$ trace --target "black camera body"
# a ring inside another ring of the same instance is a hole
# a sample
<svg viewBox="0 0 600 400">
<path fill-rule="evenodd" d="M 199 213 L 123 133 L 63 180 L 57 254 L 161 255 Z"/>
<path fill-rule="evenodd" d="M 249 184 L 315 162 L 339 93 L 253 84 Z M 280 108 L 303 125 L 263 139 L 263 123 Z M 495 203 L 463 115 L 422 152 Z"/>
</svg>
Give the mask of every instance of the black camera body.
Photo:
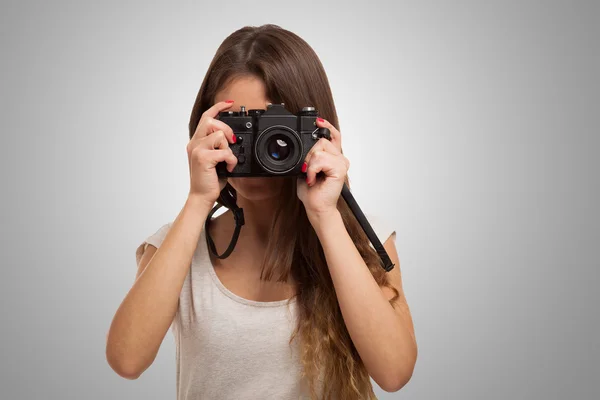
<svg viewBox="0 0 600 400">
<path fill-rule="evenodd" d="M 316 126 L 316 119 L 318 114 L 314 107 L 304 107 L 298 114 L 294 114 L 287 110 L 282 104 L 268 104 L 266 110 L 260 109 L 253 109 L 246 111 L 243 105 L 239 111 L 226 111 L 220 112 L 217 118 L 231 127 L 236 138 L 236 143 L 228 144 L 238 160 L 237 164 L 231 173 L 227 171 L 225 162 L 218 163 L 216 169 L 219 177 L 256 177 L 300 175 L 302 165 L 309 151 L 320 138 L 330 139 L 330 131 L 326 128 L 320 128 Z"/>
</svg>

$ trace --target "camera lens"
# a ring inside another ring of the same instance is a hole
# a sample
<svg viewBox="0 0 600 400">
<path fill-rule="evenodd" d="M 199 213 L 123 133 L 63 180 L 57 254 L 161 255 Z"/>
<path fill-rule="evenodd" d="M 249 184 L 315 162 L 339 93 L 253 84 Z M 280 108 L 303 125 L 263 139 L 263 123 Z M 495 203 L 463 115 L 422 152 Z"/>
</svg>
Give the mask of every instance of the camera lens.
<svg viewBox="0 0 600 400">
<path fill-rule="evenodd" d="M 293 129 L 287 126 L 281 125 L 273 125 L 258 133 L 254 145 L 255 159 L 262 169 L 269 174 L 278 175 L 283 175 L 293 170 L 299 163 L 303 152 L 303 145 L 299 134 Z"/>
<path fill-rule="evenodd" d="M 283 161 L 289 156 L 290 152 L 290 147 L 284 137 L 274 137 L 269 140 L 269 142 L 267 146 L 270 157 L 278 161 Z"/>
</svg>

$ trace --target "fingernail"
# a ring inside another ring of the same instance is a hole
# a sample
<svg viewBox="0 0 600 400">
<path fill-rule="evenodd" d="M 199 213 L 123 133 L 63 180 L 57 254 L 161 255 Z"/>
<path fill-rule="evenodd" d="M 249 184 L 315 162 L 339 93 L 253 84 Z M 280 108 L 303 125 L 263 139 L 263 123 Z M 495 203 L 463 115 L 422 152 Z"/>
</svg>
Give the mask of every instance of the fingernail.
<svg viewBox="0 0 600 400">
<path fill-rule="evenodd" d="M 235 143 L 236 143 L 237 139 L 235 133 L 232 137 L 232 142 Z"/>
<path fill-rule="evenodd" d="M 303 173 L 306 172 L 307 168 L 307 164 L 305 161 L 302 166 L 302 169 L 301 170 Z"/>
<path fill-rule="evenodd" d="M 324 119 L 319 117 L 316 119 L 320 122 L 324 122 Z"/>
<path fill-rule="evenodd" d="M 309 179 L 307 175 L 306 180 L 307 184 L 309 184 Z"/>
<path fill-rule="evenodd" d="M 235 101 L 233 100 L 226 100 L 226 103 L 232 103 Z"/>
</svg>

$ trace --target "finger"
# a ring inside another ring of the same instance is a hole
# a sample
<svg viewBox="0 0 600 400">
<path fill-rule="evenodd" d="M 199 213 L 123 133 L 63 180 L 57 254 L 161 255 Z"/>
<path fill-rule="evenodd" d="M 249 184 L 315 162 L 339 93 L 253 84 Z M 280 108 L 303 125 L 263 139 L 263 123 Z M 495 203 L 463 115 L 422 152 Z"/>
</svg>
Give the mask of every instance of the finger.
<svg viewBox="0 0 600 400">
<path fill-rule="evenodd" d="M 323 172 L 326 176 L 339 177 L 344 174 L 344 172 L 346 165 L 343 155 L 337 155 L 323 151 L 316 151 L 313 155 L 306 171 L 307 175 L 306 181 L 309 186 L 314 185 L 318 173 Z"/>
<path fill-rule="evenodd" d="M 204 126 L 203 124 L 207 118 L 216 118 L 221 111 L 223 111 L 232 106 L 234 100 L 227 100 L 225 101 L 217 102 L 203 113 L 200 119 L 196 128 L 193 136 L 196 136 L 197 133 L 203 134 L 200 132 Z"/>
<path fill-rule="evenodd" d="M 309 164 L 310 160 L 313 156 L 315 152 L 321 151 L 325 151 L 332 154 L 337 155 L 341 154 L 340 150 L 333 144 L 328 140 L 324 138 L 320 138 L 313 146 L 309 151 L 305 159 L 305 164 Z"/>
<path fill-rule="evenodd" d="M 211 117 L 208 117 L 205 122 L 206 129 L 205 131 L 207 135 L 219 130 L 225 132 L 228 142 L 232 143 L 236 143 L 237 138 L 236 138 L 232 129 L 229 125 L 222 121 Z"/>
<path fill-rule="evenodd" d="M 233 153 L 230 148 L 225 149 L 218 149 L 211 151 L 207 152 L 207 156 L 208 166 L 214 168 L 218 163 L 222 162 L 226 162 L 228 171 L 231 173 L 237 164 L 237 157 Z"/>
<path fill-rule="evenodd" d="M 211 151 L 215 149 L 228 149 L 229 145 L 223 131 L 217 131 L 201 139 L 198 139 L 194 141 L 190 140 L 187 146 L 188 157 L 190 162 L 189 167 L 191 172 L 191 167 L 192 159 L 196 159 L 200 157 L 200 159 L 205 156 L 199 156 L 202 152 L 203 155 L 205 150 Z"/>
<path fill-rule="evenodd" d="M 216 118 L 219 114 L 220 112 L 225 110 L 233 105 L 234 101 L 235 100 L 225 100 L 216 103 L 205 111 L 202 115 L 200 121 L 209 117 Z"/>
<path fill-rule="evenodd" d="M 229 148 L 229 142 L 228 142 L 224 132 L 219 130 L 210 134 L 201 140 L 201 147 L 208 149 L 225 149 Z"/>
<path fill-rule="evenodd" d="M 322 128 L 320 127 L 328 128 L 330 132 L 331 136 L 331 141 L 341 153 L 342 150 L 341 145 L 341 134 L 338 129 L 325 119 L 319 117 L 316 121 L 317 127 Z"/>
</svg>

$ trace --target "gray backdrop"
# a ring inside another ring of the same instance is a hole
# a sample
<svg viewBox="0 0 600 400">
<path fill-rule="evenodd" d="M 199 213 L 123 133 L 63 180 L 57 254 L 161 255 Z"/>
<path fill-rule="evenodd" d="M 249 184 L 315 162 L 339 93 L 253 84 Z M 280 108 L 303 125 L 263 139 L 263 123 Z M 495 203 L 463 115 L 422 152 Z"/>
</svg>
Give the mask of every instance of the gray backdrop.
<svg viewBox="0 0 600 400">
<path fill-rule="evenodd" d="M 412 381 L 398 393 L 386 393 L 375 387 L 381 399 L 591 399 L 600 397 L 598 284 L 599 212 L 598 150 L 599 146 L 599 2 L 423 2 L 239 2 L 228 0 L 221 2 L 127 2 L 3 2 L 0 14 L 2 151 L 1 266 L 0 399 L 110 399 L 175 398 L 175 347 L 170 331 L 154 364 L 135 382 L 117 376 L 105 362 L 105 338 L 112 317 L 135 278 L 135 246 L 181 210 L 189 185 L 185 148 L 190 109 L 214 50 L 229 33 L 243 26 L 276 23 L 301 35 L 316 49 L 329 75 L 339 113 L 354 194 L 365 211 L 385 213 L 395 226 L 406 294 L 413 314 L 420 354 Z"/>
</svg>

